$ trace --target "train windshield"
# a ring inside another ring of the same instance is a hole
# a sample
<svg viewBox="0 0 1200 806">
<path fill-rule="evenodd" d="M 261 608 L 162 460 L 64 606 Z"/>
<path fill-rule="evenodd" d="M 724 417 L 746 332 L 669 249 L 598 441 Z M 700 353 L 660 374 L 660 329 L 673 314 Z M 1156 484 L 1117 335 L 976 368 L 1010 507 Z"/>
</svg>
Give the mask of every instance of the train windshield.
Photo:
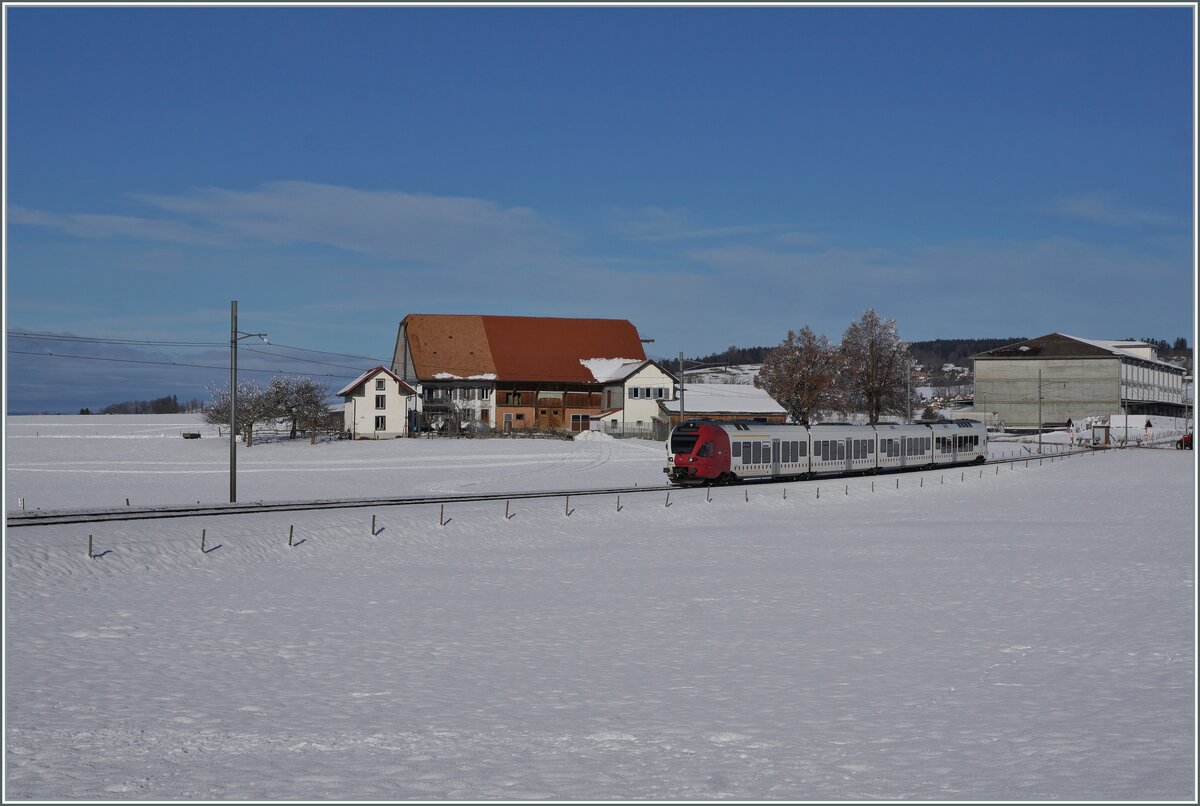
<svg viewBox="0 0 1200 806">
<path fill-rule="evenodd" d="M 698 438 L 698 429 L 694 428 L 681 428 L 674 429 L 671 436 L 671 453 L 690 455 L 694 449 Z"/>
</svg>

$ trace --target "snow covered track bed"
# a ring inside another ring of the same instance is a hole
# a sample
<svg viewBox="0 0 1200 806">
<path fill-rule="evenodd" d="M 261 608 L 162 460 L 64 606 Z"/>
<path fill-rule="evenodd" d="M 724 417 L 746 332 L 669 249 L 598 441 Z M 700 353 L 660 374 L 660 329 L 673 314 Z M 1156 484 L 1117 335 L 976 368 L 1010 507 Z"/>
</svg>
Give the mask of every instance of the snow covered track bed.
<svg viewBox="0 0 1200 806">
<path fill-rule="evenodd" d="M 1189 451 L 1121 451 L 1009 469 L 905 475 L 848 479 L 822 485 L 742 487 L 663 494 L 577 500 L 523 500 L 507 517 L 495 502 L 465 502 L 441 515 L 437 506 L 382 509 L 374 536 L 364 510 L 287 513 L 110 524 L 88 559 L 86 525 L 13 530 L 7 534 L 7 799 L 751 799 L 1191 799 L 1194 792 L 1194 466 Z M 612 464 L 661 484 L 662 447 L 619 443 L 579 483 L 609 484 Z M 460 489 L 503 473 L 464 470 L 455 451 L 489 451 L 489 442 L 436 443 L 456 466 L 424 473 L 423 490 Z M 551 477 L 574 465 L 582 445 L 562 444 L 562 453 L 541 458 Z M 300 456 L 291 446 L 264 446 L 264 472 L 270 456 Z"/>
</svg>

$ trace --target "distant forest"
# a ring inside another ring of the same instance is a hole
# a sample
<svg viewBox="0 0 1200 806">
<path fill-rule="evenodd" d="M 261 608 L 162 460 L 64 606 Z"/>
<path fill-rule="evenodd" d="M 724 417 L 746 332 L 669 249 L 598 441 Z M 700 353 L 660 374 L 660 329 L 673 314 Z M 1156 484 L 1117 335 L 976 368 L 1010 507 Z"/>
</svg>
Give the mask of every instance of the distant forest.
<svg viewBox="0 0 1200 806">
<path fill-rule="evenodd" d="M 946 363 L 969 368 L 971 356 L 1012 343 L 1024 341 L 1029 337 L 1012 337 L 987 339 L 939 339 L 909 343 L 910 351 L 918 363 L 929 369 L 938 370 Z M 689 362 L 713 365 L 728 364 L 762 364 L 765 356 L 773 347 L 752 347 L 744 348 L 732 346 L 724 351 L 688 360 Z M 1180 337 L 1171 342 L 1164 340 L 1148 338 L 1136 339 L 1158 346 L 1160 358 L 1165 359 L 1188 355 L 1188 346 L 1186 337 Z"/>
<path fill-rule="evenodd" d="M 942 339 L 909 343 L 910 350 L 917 362 L 927 367 L 939 369 L 944 363 L 952 363 L 961 366 L 969 366 L 969 356 L 1008 344 L 1025 340 L 1021 337 L 1000 339 Z M 732 346 L 720 353 L 716 353 L 689 360 L 705 364 L 762 364 L 765 356 L 773 347 L 755 347 L 743 348 Z"/>
<path fill-rule="evenodd" d="M 111 404 L 100 410 L 98 414 L 169 414 L 200 411 L 203 405 L 201 400 L 190 400 L 183 404 L 179 403 L 175 395 L 171 395 L 152 400 L 134 400 Z M 79 413 L 85 415 L 94 414 L 89 408 L 83 408 Z"/>
</svg>

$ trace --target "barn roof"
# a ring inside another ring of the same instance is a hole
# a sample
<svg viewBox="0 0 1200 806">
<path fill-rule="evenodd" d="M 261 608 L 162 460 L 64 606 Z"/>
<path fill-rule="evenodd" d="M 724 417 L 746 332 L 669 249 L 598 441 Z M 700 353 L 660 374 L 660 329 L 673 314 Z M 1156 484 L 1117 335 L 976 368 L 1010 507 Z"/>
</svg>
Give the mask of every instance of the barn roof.
<svg viewBox="0 0 1200 806">
<path fill-rule="evenodd" d="M 474 379 L 516 381 L 542 381 L 595 384 L 598 380 L 581 361 L 592 359 L 622 359 L 628 361 L 646 361 L 645 352 L 636 328 L 627 320 L 500 316 L 411 314 L 403 322 L 414 370 L 420 380 L 449 379 Z"/>
</svg>

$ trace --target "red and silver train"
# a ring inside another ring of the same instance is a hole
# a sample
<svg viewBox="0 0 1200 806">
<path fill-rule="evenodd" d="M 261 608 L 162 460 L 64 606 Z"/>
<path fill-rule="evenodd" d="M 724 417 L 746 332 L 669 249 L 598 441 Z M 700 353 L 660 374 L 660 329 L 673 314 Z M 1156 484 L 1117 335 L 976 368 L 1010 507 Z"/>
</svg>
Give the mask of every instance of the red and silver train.
<svg viewBox="0 0 1200 806">
<path fill-rule="evenodd" d="M 801 479 L 822 476 L 919 469 L 983 462 L 987 456 L 987 432 L 982 422 L 967 419 L 926 424 L 881 424 L 860 426 L 841 423 L 810 425 L 771 425 L 749 422 L 688 421 L 674 428 L 668 440 L 669 461 L 664 470 L 671 483 L 679 485 L 726 484 L 744 480 L 777 479 Z"/>
</svg>

